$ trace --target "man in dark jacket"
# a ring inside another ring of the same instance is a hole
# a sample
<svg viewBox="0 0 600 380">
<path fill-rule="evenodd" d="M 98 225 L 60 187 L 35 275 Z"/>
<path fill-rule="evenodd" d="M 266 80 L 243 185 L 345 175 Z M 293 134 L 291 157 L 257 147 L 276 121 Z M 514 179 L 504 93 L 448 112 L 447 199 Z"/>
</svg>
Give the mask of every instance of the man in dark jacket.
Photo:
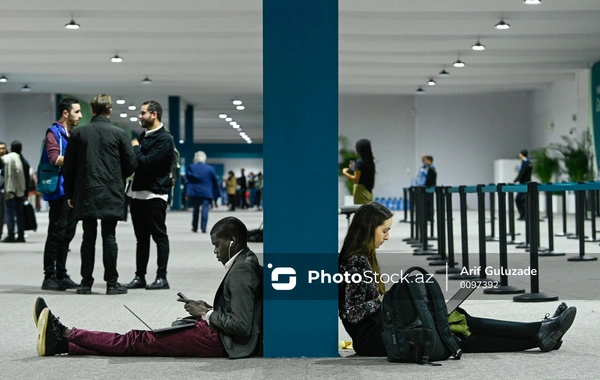
<svg viewBox="0 0 600 380">
<path fill-rule="evenodd" d="M 138 139 L 132 141 L 138 165 L 128 194 L 131 198 L 131 217 L 136 238 L 136 271 L 134 279 L 125 286 L 129 289 L 144 288 L 148 290 L 161 289 L 169 289 L 167 278 L 167 266 L 170 248 L 166 224 L 166 213 L 170 186 L 170 176 L 175 147 L 172 137 L 161 121 L 162 115 L 162 109 L 159 103 L 155 101 L 148 101 L 143 103 L 139 115 L 141 125 L 145 130 Z M 148 285 L 145 278 L 150 252 L 150 237 L 157 243 L 157 273 L 155 281 Z"/>
<path fill-rule="evenodd" d="M 215 224 L 210 233 L 212 243 L 217 260 L 223 264 L 226 271 L 225 276 L 216 292 L 212 306 L 202 300 L 195 300 L 184 298 L 178 299 L 196 323 L 188 327 L 163 333 L 148 331 L 133 330 L 122 335 L 117 333 L 90 331 L 74 327 L 68 328 L 58 320 L 42 298 L 38 297 L 34 304 L 34 321 L 38 329 L 37 353 L 41 356 L 51 356 L 66 353 L 70 355 L 151 356 L 177 357 L 222 357 L 227 356 L 232 359 L 262 355 L 262 335 L 263 313 L 262 283 L 263 269 L 256 256 L 247 246 L 247 228 L 238 218 L 226 217 Z"/>
<path fill-rule="evenodd" d="M 528 152 L 525 148 L 518 154 L 521 161 L 518 174 L 514 181 L 515 183 L 526 184 L 530 182 L 533 168 L 531 163 L 528 157 Z M 526 215 L 525 204 L 526 193 L 517 193 L 515 201 L 519 214 L 519 220 L 525 220 Z"/>
<path fill-rule="evenodd" d="M 188 167 L 186 175 L 186 186 L 185 195 L 191 199 L 193 208 L 192 225 L 192 231 L 197 232 L 198 228 L 199 210 L 202 206 L 202 215 L 200 224 L 202 233 L 206 233 L 209 209 L 211 208 L 211 203 L 219 197 L 219 187 L 216 172 L 214 168 L 206 163 L 207 155 L 202 151 L 197 151 L 194 156 L 194 164 Z"/>
<path fill-rule="evenodd" d="M 122 130 L 112 125 L 109 118 L 113 105 L 110 96 L 103 94 L 94 97 L 91 102 L 93 117 L 90 124 L 73 129 L 65 155 L 63 168 L 65 196 L 70 207 L 74 208 L 76 220 L 82 220 L 83 232 L 81 251 L 82 266 L 81 271 L 82 278 L 81 287 L 77 290 L 77 294 L 91 294 L 91 288 L 94 281 L 93 272 L 95 257 L 95 245 L 97 233 L 97 219 L 101 220 L 103 247 L 104 279 L 107 283 L 107 294 L 120 294 L 127 293 L 127 289 L 118 282 L 118 273 L 116 268 L 118 248 L 115 236 L 117 221 L 123 219 L 125 179 L 133 173 L 137 166 L 137 161 L 127 134 Z"/>
</svg>

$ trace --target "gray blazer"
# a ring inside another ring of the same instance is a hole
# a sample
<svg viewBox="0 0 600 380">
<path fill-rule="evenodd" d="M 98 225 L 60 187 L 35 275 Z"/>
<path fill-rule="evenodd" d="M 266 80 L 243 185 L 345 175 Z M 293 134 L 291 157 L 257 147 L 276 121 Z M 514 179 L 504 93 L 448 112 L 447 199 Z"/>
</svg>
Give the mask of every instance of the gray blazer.
<svg viewBox="0 0 600 380">
<path fill-rule="evenodd" d="M 214 309 L 209 318 L 210 325 L 218 330 L 223 344 L 231 359 L 262 355 L 262 321 L 263 317 L 262 286 L 262 269 L 255 254 L 246 247 L 238 256 L 225 276 L 216 293 L 213 305 Z"/>
</svg>

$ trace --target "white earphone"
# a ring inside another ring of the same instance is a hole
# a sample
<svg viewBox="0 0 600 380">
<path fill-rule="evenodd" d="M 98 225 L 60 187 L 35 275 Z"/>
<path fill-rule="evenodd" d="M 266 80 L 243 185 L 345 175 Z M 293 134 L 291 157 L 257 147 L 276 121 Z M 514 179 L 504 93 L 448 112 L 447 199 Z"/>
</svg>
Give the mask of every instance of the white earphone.
<svg viewBox="0 0 600 380">
<path fill-rule="evenodd" d="M 234 241 L 232 241 L 234 240 L 230 241 L 230 245 L 228 246 L 232 247 L 234 245 Z"/>
</svg>

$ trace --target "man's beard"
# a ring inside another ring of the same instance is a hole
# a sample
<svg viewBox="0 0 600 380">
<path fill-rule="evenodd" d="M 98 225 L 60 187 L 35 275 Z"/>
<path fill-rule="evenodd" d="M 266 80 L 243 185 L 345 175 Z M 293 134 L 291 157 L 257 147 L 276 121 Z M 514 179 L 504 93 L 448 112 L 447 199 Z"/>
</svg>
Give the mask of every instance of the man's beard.
<svg viewBox="0 0 600 380">
<path fill-rule="evenodd" d="M 141 126 L 145 129 L 149 129 L 153 124 L 154 123 L 150 120 L 141 120 Z"/>
</svg>

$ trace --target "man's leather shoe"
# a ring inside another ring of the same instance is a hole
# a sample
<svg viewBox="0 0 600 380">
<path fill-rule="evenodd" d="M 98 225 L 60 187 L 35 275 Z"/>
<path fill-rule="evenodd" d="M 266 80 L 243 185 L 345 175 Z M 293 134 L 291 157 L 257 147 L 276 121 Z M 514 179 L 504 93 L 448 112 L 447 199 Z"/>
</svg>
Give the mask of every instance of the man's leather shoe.
<svg viewBox="0 0 600 380">
<path fill-rule="evenodd" d="M 117 282 L 117 283 L 111 285 L 107 285 L 106 295 L 110 295 L 125 294 L 128 292 L 126 287 Z"/>
<path fill-rule="evenodd" d="M 549 318 L 546 320 L 542 321 L 540 329 L 536 336 L 537 343 L 542 352 L 548 352 L 555 348 L 561 340 L 562 337 L 571 326 L 575 318 L 577 309 L 574 307 L 569 307 L 556 318 Z"/>
<path fill-rule="evenodd" d="M 42 297 L 37 297 L 34 303 L 33 312 L 33 316 L 34 322 L 36 326 L 38 325 L 38 321 L 41 314 L 44 309 L 48 307 L 45 301 Z"/>
<path fill-rule="evenodd" d="M 92 294 L 91 287 L 92 286 L 83 286 L 83 285 L 76 289 L 76 294 Z"/>
<path fill-rule="evenodd" d="M 8 236 L 1 241 L 4 243 L 11 243 L 16 241 L 14 237 Z"/>
<path fill-rule="evenodd" d="M 170 289 L 170 288 L 169 284 L 166 278 L 156 278 L 156 280 L 152 283 L 146 286 L 146 289 L 149 290 L 168 289 Z"/>
<path fill-rule="evenodd" d="M 67 276 L 61 279 L 58 279 L 58 283 L 63 286 L 67 289 L 75 289 L 80 287 L 80 284 L 74 282 L 70 277 L 71 276 Z"/>
<path fill-rule="evenodd" d="M 124 286 L 128 289 L 145 288 L 147 284 L 145 279 L 138 276 L 134 276 L 136 277 L 129 283 Z"/>
<path fill-rule="evenodd" d="M 64 285 L 55 279 L 51 277 L 44 279 L 41 288 L 43 290 L 59 291 L 63 291 L 67 288 Z"/>
</svg>

